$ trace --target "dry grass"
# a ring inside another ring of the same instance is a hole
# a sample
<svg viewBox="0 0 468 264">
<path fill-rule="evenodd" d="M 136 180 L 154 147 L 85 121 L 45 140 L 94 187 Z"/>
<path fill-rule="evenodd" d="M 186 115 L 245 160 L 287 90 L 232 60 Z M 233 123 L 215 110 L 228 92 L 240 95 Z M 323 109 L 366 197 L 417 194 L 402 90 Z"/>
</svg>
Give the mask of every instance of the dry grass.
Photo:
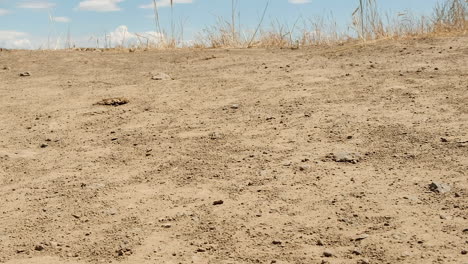
<svg viewBox="0 0 468 264">
<path fill-rule="evenodd" d="M 433 32 L 444 32 L 461 31 L 466 32 L 468 28 L 468 0 L 451 0 L 441 4 L 436 5 L 434 11 Z"/>
<path fill-rule="evenodd" d="M 262 28 L 263 15 L 257 28 L 253 30 L 246 30 L 234 32 L 236 28 L 234 24 L 220 18 L 217 24 L 204 30 L 197 39 L 196 46 L 217 48 L 222 47 L 268 47 L 295 48 L 307 46 L 335 44 L 358 39 L 362 41 L 368 41 L 391 38 L 401 38 L 453 32 L 466 32 L 468 28 L 468 0 L 448 0 L 435 6 L 432 16 L 416 16 L 408 12 L 396 14 L 384 14 L 379 11 L 377 0 L 359 0 L 358 6 L 352 15 L 352 23 L 348 31 L 340 32 L 333 16 L 321 17 L 310 19 L 300 18 L 291 26 L 282 24 L 277 21 L 273 22 L 269 28 Z"/>
<path fill-rule="evenodd" d="M 138 44 L 125 43 L 125 39 L 116 48 L 129 47 L 133 49 L 147 49 L 152 48 L 163 49 L 184 47 L 203 48 L 229 48 L 268 47 L 295 48 L 319 45 L 327 45 L 358 40 L 366 42 L 375 40 L 391 38 L 399 38 L 459 32 L 467 32 L 468 26 L 468 0 L 447 0 L 436 5 L 431 16 L 416 16 L 408 12 L 396 14 L 387 14 L 379 11 L 377 0 L 356 0 L 357 8 L 351 15 L 353 21 L 347 30 L 341 31 L 332 14 L 322 17 L 309 18 L 299 17 L 292 26 L 276 21 L 264 23 L 270 1 L 267 1 L 263 14 L 254 28 L 242 28 L 240 24 L 236 19 L 239 0 L 231 0 L 232 9 L 230 20 L 220 17 L 215 24 L 204 29 L 196 36 L 195 40 L 185 44 L 183 35 L 184 29 L 184 23 L 180 22 L 180 27 L 176 27 L 174 12 L 174 1 L 170 2 L 171 13 L 170 34 L 164 31 L 161 25 L 157 1 L 153 0 L 155 32 L 160 37 L 150 38 L 137 34 Z M 111 47 L 106 38 L 104 48 Z M 101 43 L 97 42 L 98 48 Z"/>
<path fill-rule="evenodd" d="M 393 16 L 386 14 L 385 16 L 379 12 L 378 6 L 376 0 L 360 0 L 360 5 L 353 14 L 353 28 L 360 39 L 369 40 L 384 38 L 402 37 L 419 35 L 434 34 L 445 32 L 462 32 L 467 30 L 468 26 L 467 22 L 468 16 L 468 0 L 448 0 L 435 6 L 432 16 L 428 17 L 417 17 L 407 12 L 398 14 Z"/>
</svg>

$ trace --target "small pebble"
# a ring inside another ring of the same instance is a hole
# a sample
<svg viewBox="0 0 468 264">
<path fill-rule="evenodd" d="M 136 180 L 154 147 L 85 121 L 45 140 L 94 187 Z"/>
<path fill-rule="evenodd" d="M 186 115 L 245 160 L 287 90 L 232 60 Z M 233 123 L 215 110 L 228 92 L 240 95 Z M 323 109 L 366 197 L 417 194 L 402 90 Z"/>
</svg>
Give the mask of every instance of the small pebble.
<svg viewBox="0 0 468 264">
<path fill-rule="evenodd" d="M 222 200 L 216 200 L 218 201 L 214 201 L 213 204 L 214 205 L 221 205 L 225 202 Z"/>
<path fill-rule="evenodd" d="M 152 76 L 152 80 L 156 80 L 160 81 L 167 80 L 172 80 L 172 77 L 167 74 L 163 73 L 157 73 Z"/>
<path fill-rule="evenodd" d="M 43 245 L 39 244 L 37 245 L 36 245 L 34 249 L 37 251 L 43 251 L 45 249 Z"/>
<path fill-rule="evenodd" d="M 333 253 L 329 251 L 324 251 L 323 254 L 324 257 L 332 257 L 333 255 Z"/>
<path fill-rule="evenodd" d="M 360 241 L 365 239 L 369 237 L 369 235 L 367 234 L 364 234 L 356 236 L 353 240 L 356 241 Z"/>
<path fill-rule="evenodd" d="M 29 72 L 22 72 L 24 73 L 20 73 L 19 76 L 22 77 L 27 77 L 31 76 L 31 73 Z"/>
<path fill-rule="evenodd" d="M 443 194 L 451 191 L 451 187 L 447 184 L 436 182 L 434 182 L 429 185 L 429 189 L 434 192 Z"/>
</svg>

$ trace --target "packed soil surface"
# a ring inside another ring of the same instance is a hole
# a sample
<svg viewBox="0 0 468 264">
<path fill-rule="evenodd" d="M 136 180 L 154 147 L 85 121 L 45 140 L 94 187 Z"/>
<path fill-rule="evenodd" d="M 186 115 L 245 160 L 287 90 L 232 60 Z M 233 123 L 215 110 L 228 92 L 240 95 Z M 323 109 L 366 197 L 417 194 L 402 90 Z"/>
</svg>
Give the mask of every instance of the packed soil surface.
<svg viewBox="0 0 468 264">
<path fill-rule="evenodd" d="M 303 49 L 189 49 L 158 51 L 1 51 L 0 58 L 0 263 L 76 264 L 93 263 L 361 263 L 468 263 L 468 36 L 392 40 Z"/>
</svg>

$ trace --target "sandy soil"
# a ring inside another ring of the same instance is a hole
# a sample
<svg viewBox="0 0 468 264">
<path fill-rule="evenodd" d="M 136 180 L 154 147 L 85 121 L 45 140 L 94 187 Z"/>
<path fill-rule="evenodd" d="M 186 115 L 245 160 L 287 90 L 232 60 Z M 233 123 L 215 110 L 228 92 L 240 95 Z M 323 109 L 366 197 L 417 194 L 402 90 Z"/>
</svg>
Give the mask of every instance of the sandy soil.
<svg viewBox="0 0 468 264">
<path fill-rule="evenodd" d="M 387 41 L 366 45 L 349 45 L 301 50 L 199 50 L 119 52 L 65 51 L 0 51 L 0 262 L 10 263 L 322 263 L 468 263 L 468 102 L 468 36 L 430 39 Z M 122 97 L 114 106 L 107 106 L 102 99 Z M 151 78 L 159 73 L 169 74 L 172 79 L 157 80 Z M 438 182 L 439 191 L 428 186 Z M 18 76 L 29 71 L 30 76 Z"/>
</svg>

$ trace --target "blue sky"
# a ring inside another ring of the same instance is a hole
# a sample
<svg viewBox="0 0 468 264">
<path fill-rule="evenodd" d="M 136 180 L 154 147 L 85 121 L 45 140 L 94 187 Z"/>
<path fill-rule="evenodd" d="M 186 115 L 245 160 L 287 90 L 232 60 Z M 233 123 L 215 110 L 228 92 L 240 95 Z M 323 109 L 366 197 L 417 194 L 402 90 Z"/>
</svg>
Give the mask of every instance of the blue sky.
<svg viewBox="0 0 468 264">
<path fill-rule="evenodd" d="M 155 30 L 154 21 L 152 17 L 153 11 L 150 7 L 153 0 L 0 0 L 0 47 L 13 48 L 46 48 L 48 36 L 54 41 L 53 47 L 63 47 L 68 30 L 74 43 L 80 46 L 94 45 L 96 36 L 102 38 L 105 34 L 113 34 L 115 42 L 120 34 L 114 33 L 123 29 L 132 32 L 150 32 Z M 307 18 L 332 14 L 340 25 L 344 26 L 350 22 L 351 14 L 356 7 L 358 0 L 271 0 L 264 24 L 266 28 L 273 20 L 277 20 L 284 24 L 292 25 L 299 17 Z M 174 15 L 176 21 L 183 24 L 185 40 L 191 40 L 206 27 L 214 24 L 219 17 L 229 18 L 231 14 L 231 0 L 175 0 Z M 415 14 L 429 14 L 438 0 L 379 0 L 379 6 L 382 10 L 394 13 L 409 10 Z M 240 22 L 243 28 L 253 28 L 258 22 L 267 0 L 238 0 L 237 10 L 240 15 Z M 170 15 L 169 0 L 158 0 L 161 24 L 168 32 L 170 27 Z"/>
</svg>

